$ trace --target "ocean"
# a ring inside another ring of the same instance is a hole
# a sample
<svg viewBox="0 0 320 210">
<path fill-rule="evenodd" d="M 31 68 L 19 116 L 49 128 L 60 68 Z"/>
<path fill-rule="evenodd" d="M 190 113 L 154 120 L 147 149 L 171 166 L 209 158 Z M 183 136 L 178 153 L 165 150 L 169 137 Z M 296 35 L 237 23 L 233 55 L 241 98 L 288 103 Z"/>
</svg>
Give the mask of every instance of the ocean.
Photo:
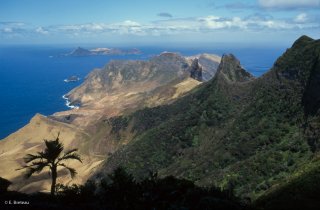
<svg viewBox="0 0 320 210">
<path fill-rule="evenodd" d="M 188 56 L 194 55 L 206 52 L 221 55 L 225 53 L 233 53 L 241 62 L 242 66 L 254 75 L 259 76 L 271 68 L 276 59 L 285 51 L 285 48 L 245 47 L 230 47 L 222 49 L 206 48 L 187 49 L 183 48 L 143 47 L 139 48 L 143 53 L 139 55 L 98 56 L 75 57 L 63 56 L 60 55 L 73 51 L 74 47 L 40 46 L 0 46 L 0 116 L 0 139 L 2 139 L 26 125 L 37 112 L 46 115 L 50 115 L 56 112 L 69 109 L 66 105 L 66 101 L 61 97 L 80 84 L 91 70 L 102 67 L 113 59 L 140 59 L 145 60 L 164 51 L 179 52 L 183 55 Z M 67 83 L 63 80 L 74 75 L 80 77 L 81 81 Z"/>
</svg>

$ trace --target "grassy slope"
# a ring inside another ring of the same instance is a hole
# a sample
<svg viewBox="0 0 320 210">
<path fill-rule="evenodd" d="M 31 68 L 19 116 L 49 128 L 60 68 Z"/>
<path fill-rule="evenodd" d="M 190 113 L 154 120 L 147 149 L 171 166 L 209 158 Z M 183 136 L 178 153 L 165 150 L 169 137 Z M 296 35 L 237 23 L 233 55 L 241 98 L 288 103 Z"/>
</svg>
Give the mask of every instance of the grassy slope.
<svg viewBox="0 0 320 210">
<path fill-rule="evenodd" d="M 306 106 L 302 102 L 310 88 L 310 75 L 317 71 L 317 64 L 319 57 L 320 42 L 311 40 L 307 37 L 302 37 L 276 62 L 272 70 L 260 78 L 250 82 L 242 82 L 242 76 L 233 80 L 229 75 L 234 75 L 230 70 L 237 68 L 237 64 L 223 67 L 213 80 L 201 86 L 187 96 L 171 105 L 142 110 L 124 118 L 128 122 L 118 129 L 125 129 L 129 121 L 134 124 L 131 131 L 138 131 L 138 135 L 133 141 L 110 157 L 105 166 L 105 172 L 119 165 L 123 165 L 138 177 L 144 176 L 150 170 L 158 170 L 160 175 L 174 175 L 195 181 L 201 185 L 217 185 L 224 189 L 234 189 L 237 194 L 246 197 L 257 198 L 273 185 L 291 174 L 311 159 L 313 154 L 310 149 L 309 137 L 305 135 L 303 127 L 310 127 L 306 119 L 311 119 L 316 122 L 317 116 L 306 116 Z M 317 123 L 312 123 L 313 127 L 317 128 Z"/>
</svg>

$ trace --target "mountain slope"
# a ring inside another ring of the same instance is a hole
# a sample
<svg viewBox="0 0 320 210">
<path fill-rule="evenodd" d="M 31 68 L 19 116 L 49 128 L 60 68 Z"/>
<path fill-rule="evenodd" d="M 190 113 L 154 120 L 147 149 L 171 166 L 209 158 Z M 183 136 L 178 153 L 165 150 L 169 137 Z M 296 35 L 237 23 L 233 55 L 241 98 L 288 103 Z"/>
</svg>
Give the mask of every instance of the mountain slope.
<svg viewBox="0 0 320 210">
<path fill-rule="evenodd" d="M 88 143 L 89 137 L 87 133 L 72 125 L 59 122 L 38 114 L 30 120 L 30 123 L 15 133 L 0 141 L 0 174 L 13 182 L 12 190 L 18 190 L 26 192 L 42 191 L 50 189 L 50 181 L 45 182 L 44 180 L 48 179 L 47 171 L 42 173 L 37 177 L 32 177 L 26 181 L 23 177 L 22 172 L 15 169 L 21 168 L 21 164 L 23 163 L 23 157 L 27 154 L 34 154 L 44 149 L 44 139 L 54 139 L 60 131 L 62 141 L 66 148 L 79 148 L 83 160 L 83 164 L 71 162 L 77 168 L 77 172 L 82 175 L 73 180 L 74 183 L 82 183 L 87 180 L 88 177 L 91 176 L 93 171 L 102 161 L 101 157 L 93 155 L 88 155 L 81 146 Z M 66 183 L 70 183 L 70 178 L 67 172 L 63 170 L 58 173 L 60 173 L 59 182 Z"/>
<path fill-rule="evenodd" d="M 128 114 L 145 107 L 151 107 L 171 103 L 202 83 L 190 77 L 190 65 L 194 61 L 174 53 L 164 53 L 153 58 L 149 61 L 112 61 L 100 70 L 95 70 L 89 74 L 84 83 L 69 94 L 70 100 L 75 103 L 79 102 L 83 103 L 80 108 L 57 113 L 47 117 L 38 114 L 31 119 L 30 123 L 6 138 L 0 141 L 0 176 L 13 181 L 13 188 L 28 192 L 42 191 L 48 189 L 49 178 L 45 172 L 27 181 L 22 179 L 22 172 L 14 170 L 21 167 L 23 156 L 29 153 L 36 153 L 42 149 L 43 139 L 54 139 L 59 132 L 66 149 L 79 148 L 80 154 L 85 163 L 76 165 L 78 176 L 74 183 L 83 183 L 98 167 L 101 162 L 110 154 L 116 151 L 119 147 L 128 143 L 137 134 L 129 132 L 114 133 L 112 118 L 124 114 Z M 60 171 L 61 177 L 58 182 L 66 184 L 72 182 L 65 171 Z M 211 61 L 214 66 L 217 59 Z"/>
<path fill-rule="evenodd" d="M 174 53 L 165 52 L 147 61 L 136 61 L 132 60 L 127 61 L 119 60 L 112 61 L 102 69 L 98 69 L 91 72 L 87 77 L 84 83 L 79 86 L 66 95 L 70 100 L 71 103 L 80 103 L 84 106 L 95 100 L 101 100 L 103 97 L 113 95 L 122 92 L 128 92 L 129 88 L 133 92 L 146 92 L 154 89 L 160 86 L 164 86 L 175 80 L 182 80 L 189 77 L 192 73 L 190 69 L 191 62 L 201 65 L 200 60 L 196 59 L 191 60 L 183 57 L 178 54 Z M 214 66 L 211 68 L 205 68 L 210 74 L 214 75 L 217 67 L 214 67 L 221 61 L 216 58 L 212 59 L 208 56 L 205 64 Z"/>
<path fill-rule="evenodd" d="M 160 175 L 173 175 L 193 180 L 200 185 L 209 185 L 213 184 L 225 189 L 233 189 L 239 195 L 243 197 L 249 196 L 254 199 L 260 196 L 269 188 L 295 171 L 311 159 L 318 147 L 319 119 L 318 115 L 311 115 L 306 110 L 310 103 L 305 103 L 307 96 L 315 96 L 320 79 L 317 75 L 319 71 L 320 41 L 303 36 L 299 39 L 277 60 L 272 69 L 260 78 L 255 79 L 242 69 L 237 60 L 231 55 L 224 56 L 214 78 L 206 84 L 201 85 L 190 94 L 172 104 L 140 111 L 120 118 L 126 122 L 117 127 L 117 131 L 126 130 L 128 124 L 133 132 L 136 128 L 141 134 L 128 144 L 113 154 L 105 163 L 102 174 L 109 172 L 114 168 L 120 165 L 127 167 L 130 171 L 138 177 L 146 175 L 149 170 L 158 171 Z M 315 109 L 314 113 L 318 111 L 318 103 L 314 104 Z M 313 105 L 314 100 L 309 98 Z"/>
</svg>

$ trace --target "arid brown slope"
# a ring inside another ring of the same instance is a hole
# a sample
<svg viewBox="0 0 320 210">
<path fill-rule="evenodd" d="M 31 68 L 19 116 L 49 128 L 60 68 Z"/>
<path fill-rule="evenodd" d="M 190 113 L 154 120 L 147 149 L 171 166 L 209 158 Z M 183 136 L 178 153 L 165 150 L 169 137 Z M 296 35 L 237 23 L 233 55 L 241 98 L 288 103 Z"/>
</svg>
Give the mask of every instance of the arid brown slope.
<svg viewBox="0 0 320 210">
<path fill-rule="evenodd" d="M 88 75 L 84 83 L 79 87 L 73 90 L 67 95 L 73 103 L 81 102 L 82 106 L 77 109 L 57 113 L 47 117 L 37 114 L 26 126 L 0 141 L 0 176 L 13 181 L 12 188 L 27 192 L 32 192 L 49 189 L 49 183 L 47 172 L 42 174 L 38 177 L 34 177 L 27 181 L 23 180 L 21 172 L 14 170 L 20 167 L 24 155 L 40 151 L 44 139 L 54 139 L 59 132 L 66 149 L 71 148 L 78 148 L 84 161 L 83 165 L 75 162 L 78 173 L 75 183 L 83 183 L 96 169 L 103 160 L 118 149 L 122 145 L 128 143 L 137 134 L 129 132 L 114 133 L 112 123 L 106 123 L 116 116 L 127 114 L 144 107 L 152 107 L 172 102 L 202 83 L 190 77 L 190 65 L 194 58 L 186 58 L 174 53 L 164 53 L 153 58 L 149 61 L 112 61 L 100 70 L 96 69 Z M 216 67 L 220 57 L 206 55 L 205 71 L 212 71 L 211 75 L 215 73 L 215 67 L 207 68 L 211 64 Z M 63 176 L 57 182 L 68 183 L 72 180 L 62 171 Z"/>
</svg>

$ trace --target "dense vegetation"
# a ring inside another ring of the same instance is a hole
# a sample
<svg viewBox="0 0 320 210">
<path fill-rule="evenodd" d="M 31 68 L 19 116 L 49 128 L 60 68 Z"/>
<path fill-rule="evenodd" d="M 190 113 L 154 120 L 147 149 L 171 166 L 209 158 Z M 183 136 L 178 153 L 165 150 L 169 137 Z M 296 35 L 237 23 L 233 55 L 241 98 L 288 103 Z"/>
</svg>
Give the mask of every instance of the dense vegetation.
<svg viewBox="0 0 320 210">
<path fill-rule="evenodd" d="M 143 178 L 148 170 L 157 171 L 160 176 L 172 175 L 194 181 L 198 185 L 206 186 L 211 185 L 218 186 L 222 189 L 234 190 L 237 195 L 245 199 L 256 199 L 273 186 L 288 179 L 293 174 L 306 164 L 313 160 L 319 148 L 319 93 L 318 89 L 320 69 L 320 41 L 304 36 L 294 43 L 293 47 L 277 60 L 273 68 L 260 78 L 253 80 L 240 66 L 237 60 L 232 55 L 225 55 L 222 59 L 222 63 L 229 65 L 220 65 L 217 74 L 212 80 L 196 89 L 192 93 L 170 105 L 144 109 L 134 113 L 114 120 L 114 132 L 131 129 L 126 132 L 136 132 L 135 139 L 112 155 L 106 162 L 102 174 L 111 170 L 120 165 L 125 166 L 135 177 Z"/>
</svg>

